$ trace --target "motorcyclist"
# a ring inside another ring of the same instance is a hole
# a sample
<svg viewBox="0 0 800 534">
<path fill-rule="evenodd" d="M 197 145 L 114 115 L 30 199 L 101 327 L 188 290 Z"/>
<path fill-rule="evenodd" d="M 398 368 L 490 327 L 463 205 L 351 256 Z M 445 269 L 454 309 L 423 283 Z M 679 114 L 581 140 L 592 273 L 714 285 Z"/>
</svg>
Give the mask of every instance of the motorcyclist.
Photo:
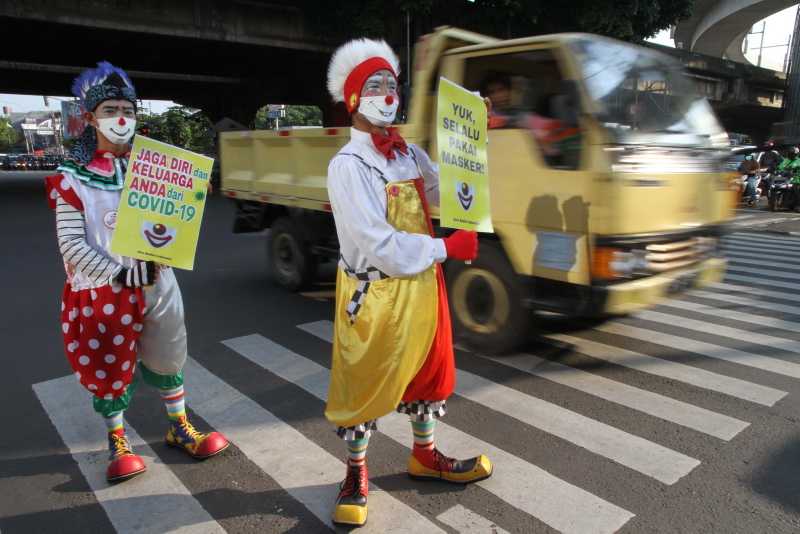
<svg viewBox="0 0 800 534">
<path fill-rule="evenodd" d="M 746 182 L 744 196 L 745 201 L 751 205 L 757 203 L 759 196 L 758 186 L 760 168 L 759 164 L 755 159 L 753 154 L 747 154 L 744 161 L 739 165 L 738 172 L 746 176 Z"/>
<path fill-rule="evenodd" d="M 775 149 L 774 142 L 768 141 L 763 148 L 763 153 L 759 161 L 761 167 L 771 173 L 774 173 L 777 168 L 780 164 L 783 158 L 780 156 L 779 152 Z"/>
<path fill-rule="evenodd" d="M 791 208 L 798 206 L 800 198 L 800 149 L 797 147 L 792 147 L 788 152 L 787 156 L 780 164 L 777 170 L 779 174 L 789 179 L 791 186 L 789 193 L 789 197 L 784 205 Z"/>
</svg>

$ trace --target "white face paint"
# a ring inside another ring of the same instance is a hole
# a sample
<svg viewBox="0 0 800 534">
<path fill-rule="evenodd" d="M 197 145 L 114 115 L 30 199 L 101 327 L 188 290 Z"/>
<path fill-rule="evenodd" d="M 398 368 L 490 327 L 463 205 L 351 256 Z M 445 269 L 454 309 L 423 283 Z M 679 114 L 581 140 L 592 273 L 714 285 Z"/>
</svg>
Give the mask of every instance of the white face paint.
<svg viewBox="0 0 800 534">
<path fill-rule="evenodd" d="M 97 118 L 97 128 L 111 143 L 119 145 L 127 144 L 135 133 L 136 119 L 121 117 L 112 117 L 108 118 Z"/>
<path fill-rule="evenodd" d="M 399 99 L 397 93 L 397 79 L 387 70 L 381 70 L 369 77 L 363 87 L 358 110 L 369 122 L 376 126 L 385 127 L 393 123 L 399 106 Z"/>
</svg>

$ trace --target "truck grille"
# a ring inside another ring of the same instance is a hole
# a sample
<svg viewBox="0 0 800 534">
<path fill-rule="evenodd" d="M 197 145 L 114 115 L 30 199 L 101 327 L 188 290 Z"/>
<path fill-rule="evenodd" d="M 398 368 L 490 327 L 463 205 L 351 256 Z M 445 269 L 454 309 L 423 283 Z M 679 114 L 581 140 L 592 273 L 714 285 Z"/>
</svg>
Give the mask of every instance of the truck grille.
<svg viewBox="0 0 800 534">
<path fill-rule="evenodd" d="M 717 240 L 711 237 L 695 237 L 687 239 L 664 243 L 648 244 L 643 252 L 639 251 L 643 260 L 639 265 L 649 274 L 656 274 L 687 267 L 704 259 L 715 249 Z"/>
</svg>

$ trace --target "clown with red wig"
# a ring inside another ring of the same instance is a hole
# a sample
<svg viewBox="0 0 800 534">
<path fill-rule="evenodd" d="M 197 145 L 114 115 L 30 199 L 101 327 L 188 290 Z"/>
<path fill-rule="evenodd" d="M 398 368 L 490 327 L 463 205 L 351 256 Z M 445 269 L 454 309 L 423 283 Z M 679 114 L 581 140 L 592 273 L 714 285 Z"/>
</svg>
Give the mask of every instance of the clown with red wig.
<svg viewBox="0 0 800 534">
<path fill-rule="evenodd" d="M 434 438 L 436 421 L 446 413 L 446 401 L 455 388 L 455 373 L 451 326 L 441 263 L 449 258 L 466 261 L 476 258 L 478 250 L 477 234 L 460 230 L 445 239 L 434 238 L 428 203 L 438 204 L 438 169 L 423 149 L 407 142 L 391 127 L 398 108 L 398 58 L 385 42 L 361 39 L 348 42 L 335 52 L 328 68 L 328 89 L 336 102 L 344 102 L 352 119 L 351 140 L 330 160 L 327 185 L 341 251 L 336 287 L 335 327 L 331 375 L 326 414 L 348 446 L 347 473 L 336 501 L 333 519 L 336 524 L 363 525 L 367 518 L 368 480 L 366 454 L 370 434 L 377 429 L 377 419 L 395 410 L 409 415 L 414 446 L 408 461 L 408 475 L 420 480 L 442 480 L 463 484 L 485 479 L 492 474 L 492 464 L 484 454 L 462 460 L 447 457 L 437 449 Z"/>
</svg>

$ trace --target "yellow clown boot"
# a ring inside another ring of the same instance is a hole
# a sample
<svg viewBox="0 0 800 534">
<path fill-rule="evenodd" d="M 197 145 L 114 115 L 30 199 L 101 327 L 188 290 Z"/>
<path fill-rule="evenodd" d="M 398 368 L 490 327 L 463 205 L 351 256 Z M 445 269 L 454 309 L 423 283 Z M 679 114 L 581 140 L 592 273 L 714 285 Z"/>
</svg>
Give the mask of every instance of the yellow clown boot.
<svg viewBox="0 0 800 534">
<path fill-rule="evenodd" d="M 368 473 L 366 463 L 353 465 L 348 462 L 346 478 L 341 485 L 340 492 L 337 498 L 332 520 L 336 525 L 353 526 L 363 526 L 367 520 Z"/>
<path fill-rule="evenodd" d="M 414 448 L 408 462 L 408 473 L 411 478 L 423 480 L 442 480 L 453 483 L 464 484 L 476 482 L 491 477 L 493 470 L 493 466 L 490 460 L 484 454 L 465 460 L 460 460 L 444 456 L 434 445 L 434 431 L 436 420 L 418 421 L 412 416 L 412 428 L 414 435 Z"/>
</svg>

